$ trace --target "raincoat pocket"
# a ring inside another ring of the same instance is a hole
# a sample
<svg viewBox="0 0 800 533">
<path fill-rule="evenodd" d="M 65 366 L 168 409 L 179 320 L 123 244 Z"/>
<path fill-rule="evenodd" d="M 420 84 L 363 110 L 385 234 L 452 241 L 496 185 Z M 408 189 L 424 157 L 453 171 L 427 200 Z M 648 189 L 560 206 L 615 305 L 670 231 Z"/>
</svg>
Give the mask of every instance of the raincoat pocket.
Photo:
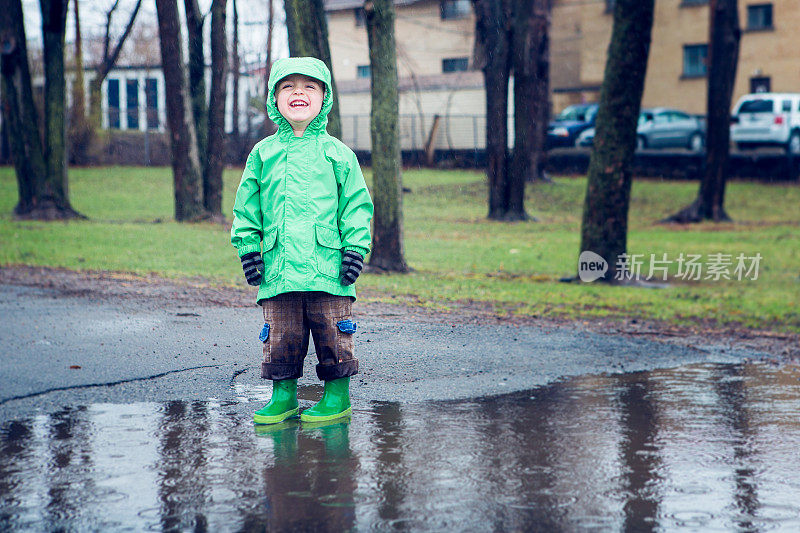
<svg viewBox="0 0 800 533">
<path fill-rule="evenodd" d="M 341 248 L 341 241 L 338 229 L 335 227 L 320 223 L 315 223 L 316 246 L 315 247 L 315 263 L 317 271 L 324 276 L 337 279 L 339 278 L 342 257 Z"/>
<path fill-rule="evenodd" d="M 277 223 L 264 231 L 264 236 L 262 244 L 262 254 L 265 270 L 264 277 L 262 283 L 268 282 L 276 277 L 280 270 L 280 261 L 279 246 L 277 246 Z"/>
</svg>

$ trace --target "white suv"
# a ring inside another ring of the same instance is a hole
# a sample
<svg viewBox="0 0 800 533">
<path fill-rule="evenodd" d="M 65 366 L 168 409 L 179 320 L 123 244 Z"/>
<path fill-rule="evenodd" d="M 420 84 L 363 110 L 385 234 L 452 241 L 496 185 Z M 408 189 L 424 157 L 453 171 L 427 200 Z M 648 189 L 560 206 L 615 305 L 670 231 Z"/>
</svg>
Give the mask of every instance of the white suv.
<svg viewBox="0 0 800 533">
<path fill-rule="evenodd" d="M 731 139 L 739 149 L 756 148 L 762 146 L 780 146 L 793 155 L 800 155 L 800 94 L 794 93 L 755 93 L 745 95 L 741 97 L 734 108 L 731 127 Z"/>
</svg>

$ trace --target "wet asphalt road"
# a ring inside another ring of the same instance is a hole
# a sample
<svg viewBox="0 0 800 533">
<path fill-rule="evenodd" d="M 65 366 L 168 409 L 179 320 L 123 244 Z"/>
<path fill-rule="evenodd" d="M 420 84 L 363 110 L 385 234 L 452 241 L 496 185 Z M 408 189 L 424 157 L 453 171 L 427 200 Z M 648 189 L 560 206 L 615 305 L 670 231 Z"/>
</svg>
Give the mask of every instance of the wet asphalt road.
<svg viewBox="0 0 800 533">
<path fill-rule="evenodd" d="M 214 399 L 238 404 L 243 413 L 258 408 L 268 390 L 260 376 L 261 345 L 257 337 L 262 321 L 260 308 L 199 307 L 145 300 L 106 300 L 88 296 L 66 296 L 54 290 L 0 284 L 0 423 L 68 406 L 102 402 L 119 403 Z M 355 409 L 372 401 L 419 402 L 429 400 L 452 400 L 503 394 L 543 385 L 567 376 L 670 368 L 697 362 L 732 363 L 766 354 L 719 345 L 707 345 L 690 348 L 648 340 L 600 334 L 568 328 L 503 325 L 489 326 L 359 319 L 356 303 L 356 355 L 360 361 L 360 374 L 353 380 L 352 395 Z M 315 356 L 309 355 L 300 384 L 308 399 L 320 389 L 314 370 Z"/>
</svg>

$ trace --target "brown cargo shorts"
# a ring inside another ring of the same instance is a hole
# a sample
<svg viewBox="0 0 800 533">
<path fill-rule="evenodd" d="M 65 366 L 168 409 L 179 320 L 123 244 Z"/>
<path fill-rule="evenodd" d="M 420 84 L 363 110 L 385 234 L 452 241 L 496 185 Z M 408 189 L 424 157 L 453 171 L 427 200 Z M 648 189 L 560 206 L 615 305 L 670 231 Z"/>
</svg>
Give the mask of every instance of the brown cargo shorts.
<svg viewBox="0 0 800 533">
<path fill-rule="evenodd" d="M 309 331 L 312 335 L 318 361 L 316 368 L 317 377 L 325 381 L 355 375 L 358 371 L 358 360 L 353 357 L 353 332 L 355 327 L 351 319 L 352 298 L 345 296 L 337 296 L 322 292 L 289 292 L 261 301 L 264 315 L 266 340 L 262 335 L 264 359 L 262 363 L 262 378 L 274 380 L 293 379 L 302 376 L 303 364 L 309 345 Z"/>
</svg>

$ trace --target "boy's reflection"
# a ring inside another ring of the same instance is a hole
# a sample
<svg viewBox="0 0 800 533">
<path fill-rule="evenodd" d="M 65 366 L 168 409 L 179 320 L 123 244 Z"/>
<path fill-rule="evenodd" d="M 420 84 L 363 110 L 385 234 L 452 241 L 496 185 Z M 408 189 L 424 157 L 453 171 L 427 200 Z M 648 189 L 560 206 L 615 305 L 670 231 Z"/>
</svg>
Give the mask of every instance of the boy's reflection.
<svg viewBox="0 0 800 533">
<path fill-rule="evenodd" d="M 350 417 L 327 422 L 311 423 L 301 423 L 295 419 L 274 425 L 255 425 L 256 436 L 272 440 L 274 460 L 264 471 L 266 530 L 305 528 L 313 527 L 318 530 L 349 530 L 355 528 L 355 508 L 354 495 L 359 461 L 352 453 L 349 440 Z"/>
</svg>

